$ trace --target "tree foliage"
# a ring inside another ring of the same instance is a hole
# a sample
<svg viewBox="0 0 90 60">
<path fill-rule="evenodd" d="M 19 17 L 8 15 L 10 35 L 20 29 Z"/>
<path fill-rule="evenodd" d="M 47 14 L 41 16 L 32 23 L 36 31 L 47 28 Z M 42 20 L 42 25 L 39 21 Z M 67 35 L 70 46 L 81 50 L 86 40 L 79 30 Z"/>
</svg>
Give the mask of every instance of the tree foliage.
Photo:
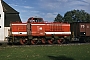
<svg viewBox="0 0 90 60">
<path fill-rule="evenodd" d="M 60 22 L 64 21 L 62 22 L 70 22 L 68 23 L 77 22 L 90 22 L 90 14 L 86 12 L 83 10 L 74 10 L 70 11 L 67 11 L 64 15 L 64 17 L 63 17 L 59 14 L 57 15 L 54 21 Z"/>
<path fill-rule="evenodd" d="M 70 23 L 73 22 L 90 22 L 90 14 L 89 14 L 83 10 L 71 10 L 73 11 L 69 11 L 65 13 L 64 17 L 64 21 L 66 21 Z"/>
<path fill-rule="evenodd" d="M 54 22 L 62 22 L 63 21 L 63 17 L 59 14 L 58 14 L 55 19 Z"/>
</svg>

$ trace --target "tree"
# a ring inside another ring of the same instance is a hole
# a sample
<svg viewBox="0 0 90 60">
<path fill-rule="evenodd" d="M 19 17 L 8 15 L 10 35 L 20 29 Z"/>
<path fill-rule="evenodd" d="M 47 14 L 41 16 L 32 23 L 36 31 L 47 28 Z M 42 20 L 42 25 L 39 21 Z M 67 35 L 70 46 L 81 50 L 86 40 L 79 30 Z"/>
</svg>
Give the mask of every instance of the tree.
<svg viewBox="0 0 90 60">
<path fill-rule="evenodd" d="M 54 22 L 62 22 L 63 21 L 63 17 L 59 14 L 58 14 L 55 19 Z"/>
<path fill-rule="evenodd" d="M 89 14 L 83 10 L 71 10 L 73 11 L 69 11 L 65 13 L 64 17 L 64 21 L 67 22 L 71 23 L 74 22 L 90 22 L 90 14 Z"/>
</svg>

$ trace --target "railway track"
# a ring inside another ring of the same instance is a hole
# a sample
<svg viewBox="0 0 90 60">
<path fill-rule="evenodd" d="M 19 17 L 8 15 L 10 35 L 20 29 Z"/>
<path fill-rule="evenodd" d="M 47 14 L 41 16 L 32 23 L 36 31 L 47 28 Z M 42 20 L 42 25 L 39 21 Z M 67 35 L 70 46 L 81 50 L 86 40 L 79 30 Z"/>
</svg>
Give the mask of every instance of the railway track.
<svg viewBox="0 0 90 60">
<path fill-rule="evenodd" d="M 85 45 L 90 44 L 90 43 L 71 43 L 69 44 L 54 44 L 50 45 L 52 44 L 48 44 L 42 45 L 44 44 L 36 45 L 10 45 L 4 44 L 0 45 L 0 47 L 34 47 L 38 46 L 36 47 L 40 46 L 44 47 L 45 46 L 67 46 L 80 45 Z"/>
</svg>

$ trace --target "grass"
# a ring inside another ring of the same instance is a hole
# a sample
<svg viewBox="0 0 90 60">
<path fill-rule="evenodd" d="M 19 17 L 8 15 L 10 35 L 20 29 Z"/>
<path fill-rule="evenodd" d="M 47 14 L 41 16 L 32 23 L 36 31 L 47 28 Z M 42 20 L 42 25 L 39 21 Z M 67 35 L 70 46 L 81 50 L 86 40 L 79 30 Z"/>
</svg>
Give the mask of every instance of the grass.
<svg viewBox="0 0 90 60">
<path fill-rule="evenodd" d="M 23 47 L 25 46 L 17 47 L 12 47 L 14 46 L 8 47 L 0 47 L 0 60 L 90 60 L 90 44 L 82 44 L 78 45 L 66 45 L 52 46 L 31 46 Z"/>
</svg>

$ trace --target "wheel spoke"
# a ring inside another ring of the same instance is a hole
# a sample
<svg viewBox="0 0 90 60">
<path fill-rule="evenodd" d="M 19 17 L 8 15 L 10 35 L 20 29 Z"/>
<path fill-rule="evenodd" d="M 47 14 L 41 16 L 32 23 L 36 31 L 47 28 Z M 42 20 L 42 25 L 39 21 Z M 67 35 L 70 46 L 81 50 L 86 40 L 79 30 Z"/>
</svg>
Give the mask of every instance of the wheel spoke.
<svg viewBox="0 0 90 60">
<path fill-rule="evenodd" d="M 57 41 L 58 44 L 63 44 L 65 40 L 64 39 L 60 39 L 58 40 Z"/>
<path fill-rule="evenodd" d="M 31 44 L 33 45 L 38 44 L 38 40 L 31 40 Z"/>
<path fill-rule="evenodd" d="M 53 40 L 48 40 L 49 45 L 50 44 L 53 44 Z"/>
<path fill-rule="evenodd" d="M 41 38 L 43 39 L 41 40 L 44 45 L 45 43 L 45 39 Z"/>
<path fill-rule="evenodd" d="M 35 40 L 31 40 L 31 44 L 35 45 Z"/>
<path fill-rule="evenodd" d="M 61 44 L 61 40 L 57 40 L 57 43 L 60 44 Z"/>
</svg>

